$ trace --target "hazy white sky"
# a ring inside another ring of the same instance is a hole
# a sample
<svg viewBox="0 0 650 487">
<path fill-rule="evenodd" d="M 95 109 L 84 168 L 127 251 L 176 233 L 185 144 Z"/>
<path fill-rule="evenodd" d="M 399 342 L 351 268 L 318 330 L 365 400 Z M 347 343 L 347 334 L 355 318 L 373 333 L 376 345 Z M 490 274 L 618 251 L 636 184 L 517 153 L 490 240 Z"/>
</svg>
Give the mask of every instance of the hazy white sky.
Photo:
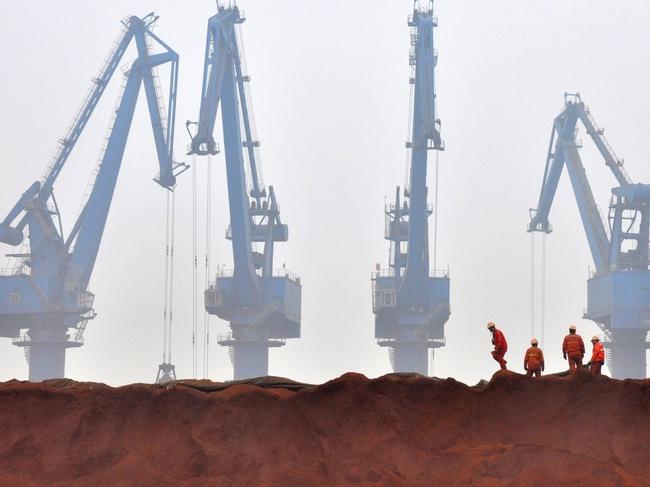
<svg viewBox="0 0 650 487">
<path fill-rule="evenodd" d="M 452 315 L 447 327 L 447 347 L 436 353 L 435 375 L 472 383 L 495 372 L 485 321 L 494 320 L 505 332 L 511 346 L 507 359 L 519 370 L 530 335 L 530 236 L 525 232 L 529 208 L 536 205 L 552 119 L 562 109 L 562 93 L 579 90 L 635 181 L 650 180 L 646 141 L 650 126 L 650 71 L 645 50 L 649 42 L 650 4 L 644 0 L 530 0 L 439 0 L 435 7 L 441 23 L 435 34 L 440 55 L 437 73 L 439 113 L 448 150 L 442 154 L 438 264 L 451 266 Z M 270 373 L 317 383 L 351 370 L 375 377 L 390 371 L 387 352 L 374 343 L 369 275 L 377 262 L 387 265 L 388 245 L 383 239 L 383 197 L 393 197 L 395 184 L 403 185 L 408 108 L 409 0 L 241 0 L 245 13 L 244 36 L 266 183 L 275 185 L 284 220 L 290 225 L 290 241 L 278 248 L 277 261 L 303 277 L 303 338 L 271 352 Z M 127 14 L 144 15 L 153 10 L 161 16 L 155 32 L 181 55 L 176 150 L 179 160 L 188 141 L 183 121 L 197 118 L 207 18 L 216 12 L 215 2 L 42 0 L 27 2 L 0 2 L 0 56 L 4 61 L 0 86 L 0 130 L 4 163 L 0 175 L 0 219 L 25 189 L 40 176 L 120 27 L 119 20 Z M 140 100 L 91 287 L 99 316 L 87 326 L 85 347 L 68 352 L 68 377 L 119 384 L 153 380 L 161 359 L 164 232 L 164 191 L 150 180 L 157 172 L 154 147 L 144 102 Z M 547 238 L 547 278 L 545 344 L 548 371 L 564 368 L 559 345 L 568 323 L 576 322 L 585 337 L 598 332 L 596 326 L 580 319 L 586 300 L 586 279 L 591 260 L 567 176 L 563 176 L 551 217 L 556 232 Z M 174 357 L 179 377 L 191 377 L 191 178 L 187 173 L 178 183 Z M 95 164 L 119 83 L 114 79 L 57 187 L 67 232 L 75 219 L 88 174 Z M 214 158 L 212 262 L 231 265 L 230 245 L 223 237 L 228 221 L 223 157 Z M 592 149 L 586 146 L 582 155 L 599 204 L 605 208 L 614 181 Z M 216 334 L 227 331 L 226 322 L 211 319 L 210 378 L 224 381 L 232 376 L 227 350 L 216 345 Z M 28 376 L 22 352 L 6 339 L 0 342 L 0 380 Z M 206 161 L 197 161 L 203 188 Z"/>
</svg>

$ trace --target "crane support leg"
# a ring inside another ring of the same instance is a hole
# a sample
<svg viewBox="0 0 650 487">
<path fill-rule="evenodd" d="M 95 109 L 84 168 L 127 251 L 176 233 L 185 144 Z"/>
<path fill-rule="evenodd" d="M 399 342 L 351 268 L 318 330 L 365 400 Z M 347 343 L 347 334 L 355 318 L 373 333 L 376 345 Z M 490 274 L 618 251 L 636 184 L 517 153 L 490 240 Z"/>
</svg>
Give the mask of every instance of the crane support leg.
<svg viewBox="0 0 650 487">
<path fill-rule="evenodd" d="M 66 348 L 68 348 L 73 344 L 68 339 L 68 329 L 64 326 L 60 328 L 34 329 L 30 329 L 28 333 L 19 339 L 14 341 L 15 345 L 25 348 L 25 355 L 28 362 L 29 370 L 29 381 L 34 382 L 65 377 L 65 358 Z"/>
<path fill-rule="evenodd" d="M 255 377 L 263 377 L 268 375 L 269 349 L 284 346 L 286 340 L 269 339 L 268 332 L 260 329 L 242 328 L 236 327 L 232 334 L 225 335 L 219 338 L 218 342 L 221 346 L 225 346 L 229 347 L 230 358 L 233 366 L 233 380 L 240 380 Z"/>
<path fill-rule="evenodd" d="M 393 371 L 397 373 L 405 372 L 412 373 L 417 373 L 423 375 L 428 375 L 428 348 L 425 343 L 419 342 L 406 342 L 394 341 L 392 347 Z"/>
<path fill-rule="evenodd" d="M 647 330 L 629 329 L 631 330 L 612 330 L 612 342 L 605 342 L 608 352 L 608 367 L 613 378 L 620 379 L 625 379 L 629 378 L 638 379 L 642 379 L 646 378 L 646 355 L 647 345 L 646 338 Z"/>
<path fill-rule="evenodd" d="M 234 380 L 239 380 L 254 377 L 263 377 L 268 375 L 269 349 L 267 344 L 262 342 L 253 342 L 239 341 L 230 346 L 233 368 L 234 372 L 233 376 Z"/>
<path fill-rule="evenodd" d="M 65 344 L 48 342 L 34 343 L 30 345 L 29 358 L 29 382 L 39 382 L 45 380 L 65 377 L 64 371 L 65 369 L 65 353 L 66 349 Z"/>
</svg>

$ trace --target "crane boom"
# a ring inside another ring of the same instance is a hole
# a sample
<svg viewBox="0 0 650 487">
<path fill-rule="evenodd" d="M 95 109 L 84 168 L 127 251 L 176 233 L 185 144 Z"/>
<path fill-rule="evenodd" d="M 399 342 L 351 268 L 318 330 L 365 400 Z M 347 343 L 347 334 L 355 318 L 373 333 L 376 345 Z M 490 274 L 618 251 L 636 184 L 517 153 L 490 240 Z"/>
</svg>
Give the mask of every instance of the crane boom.
<svg viewBox="0 0 650 487">
<path fill-rule="evenodd" d="M 565 109 L 554 121 L 547 159 L 545 173 L 537 209 L 532 211 L 532 216 L 528 231 L 540 231 L 548 233 L 552 231 L 548 218 L 562 170 L 566 166 L 571 182 L 585 232 L 596 269 L 601 272 L 608 268 L 610 244 L 605 225 L 599 211 L 580 156 L 576 136 L 577 121 L 588 121 L 587 129 L 594 140 L 599 140 L 598 146 L 607 147 L 600 135 L 594 128 L 595 124 L 587 114 L 584 104 L 578 96 L 566 94 L 565 99 Z M 607 164 L 617 177 L 621 174 L 618 164 L 610 164 L 611 156 L 605 158 Z M 608 155 L 613 152 L 605 151 Z"/>
<path fill-rule="evenodd" d="M 233 292 L 237 299 L 244 305 L 257 306 L 261 305 L 261 290 L 255 270 L 252 250 L 250 204 L 246 189 L 246 184 L 244 160 L 242 149 L 241 129 L 233 66 L 229 65 L 224 76 L 221 94 L 224 143 L 225 151 L 229 206 L 231 218 L 231 236 L 234 265 Z"/>
<path fill-rule="evenodd" d="M 50 192 L 54 183 L 84 130 L 104 92 L 133 38 L 134 32 L 129 26 L 128 21 L 122 21 L 123 28 L 111 52 L 102 66 L 98 75 L 92 79 L 93 84 L 78 113 L 66 134 L 59 141 L 59 145 L 54 157 L 53 162 L 44 179 L 42 184 L 45 195 Z M 153 21 L 153 17 L 145 17 L 147 22 Z"/>
<path fill-rule="evenodd" d="M 582 103 L 576 103 L 575 109 L 587 132 L 605 161 L 606 165 L 610 168 L 620 186 L 625 186 L 632 183 L 631 179 L 625 170 L 623 164 L 623 160 L 618 158 L 610 145 L 604 135 L 604 129 L 599 128 L 587 107 Z"/>
<path fill-rule="evenodd" d="M 427 220 L 430 214 L 427 207 L 427 167 L 429 150 L 443 150 L 438 121 L 436 115 L 435 74 L 437 55 L 434 48 L 433 29 L 437 23 L 432 15 L 416 10 L 410 24 L 416 31 L 411 62 L 415 69 L 412 133 L 412 140 L 409 144 L 411 152 L 411 158 L 409 182 L 409 199 L 410 203 L 407 262 L 398 297 L 398 305 L 410 308 L 425 308 L 428 304 L 428 296 L 421 282 L 428 277 L 429 269 L 428 228 Z"/>
</svg>

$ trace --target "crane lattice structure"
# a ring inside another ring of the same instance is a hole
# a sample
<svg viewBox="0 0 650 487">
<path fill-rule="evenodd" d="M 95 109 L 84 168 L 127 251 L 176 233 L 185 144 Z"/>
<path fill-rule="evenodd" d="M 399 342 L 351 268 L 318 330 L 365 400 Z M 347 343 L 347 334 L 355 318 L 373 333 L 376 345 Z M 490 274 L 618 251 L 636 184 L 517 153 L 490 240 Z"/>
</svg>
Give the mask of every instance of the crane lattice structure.
<svg viewBox="0 0 650 487">
<path fill-rule="evenodd" d="M 429 258 L 428 219 L 434 210 L 427 202 L 427 168 L 430 151 L 444 151 L 440 133 L 440 122 L 436 114 L 435 71 L 437 52 L 434 47 L 434 28 L 438 25 L 431 1 L 424 5 L 416 1 L 414 11 L 407 24 L 411 27 L 411 49 L 409 62 L 414 74 L 410 81 L 414 91 L 412 114 L 412 140 L 406 143 L 410 152 L 409 185 L 401 191 L 397 186 L 395 202 L 385 208 L 386 221 L 385 238 L 390 241 L 389 270 L 379 270 L 372 276 L 373 310 L 375 314 L 375 335 L 380 346 L 388 348 L 394 372 L 416 372 L 424 375 L 428 374 L 428 350 L 443 346 L 445 342 L 444 326 L 450 315 L 449 297 L 450 283 L 448 272 L 438 272 L 430 269 Z"/>
<path fill-rule="evenodd" d="M 170 190 L 175 186 L 176 176 L 187 167 L 172 160 L 178 67 L 178 55 L 150 30 L 158 17 L 150 14 L 142 18 L 132 17 L 123 20 L 123 28 L 112 50 L 102 66 L 69 129 L 59 143 L 56 153 L 43 179 L 30 186 L 0 225 L 0 242 L 13 246 L 22 245 L 26 231 L 29 235 L 28 252 L 8 255 L 20 259 L 21 264 L 8 275 L 0 276 L 0 336 L 12 338 L 15 346 L 24 347 L 29 366 L 29 380 L 34 381 L 64 377 L 66 348 L 83 346 L 83 334 L 88 321 L 96 316 L 93 306 L 94 296 L 88 288 L 108 215 L 141 85 L 145 90 L 160 170 L 155 180 L 162 187 Z M 64 236 L 62 221 L 54 191 L 55 184 L 58 178 L 127 49 L 132 42 L 136 45 L 138 56 L 125 73 L 124 81 L 105 145 L 101 151 L 99 163 L 93 175 L 78 218 L 68 235 Z M 166 110 L 155 68 L 164 64 L 170 64 L 170 84 Z"/>
<path fill-rule="evenodd" d="M 529 232 L 553 232 L 548 217 L 563 168 L 567 169 L 596 270 L 588 280 L 588 304 L 583 317 L 592 320 L 604 331 L 608 350 L 610 371 L 615 378 L 642 378 L 646 376 L 646 350 L 648 346 L 646 339 L 650 326 L 650 272 L 649 268 L 650 184 L 634 184 L 623 167 L 623 160 L 618 158 L 605 138 L 603 129 L 599 128 L 579 94 L 565 94 L 565 105 L 563 110 L 554 120 L 538 207 L 532 210 Z M 579 153 L 580 144 L 577 139 L 577 124 L 580 120 L 619 185 L 613 188 L 606 221 L 601 217 Z"/>
<path fill-rule="evenodd" d="M 301 280 L 285 270 L 273 270 L 274 243 L 288 241 L 288 226 L 282 223 L 273 186 L 265 187 L 261 177 L 259 154 L 259 142 L 256 137 L 248 86 L 250 79 L 245 70 L 242 52 L 241 31 L 237 28 L 246 20 L 237 6 L 219 6 L 218 14 L 209 19 L 205 55 L 199 121 L 191 125 L 196 125 L 196 132 L 192 137 L 190 155 L 215 155 L 220 149 L 213 136 L 219 105 L 221 109 L 230 217 L 230 225 L 226 236 L 232 243 L 234 266 L 233 271 L 219 270 L 216 280 L 205 292 L 205 307 L 209 313 L 229 322 L 232 332 L 219 337 L 220 345 L 229 347 L 235 379 L 268 375 L 268 362 L 269 348 L 283 346 L 288 338 L 299 338 L 301 317 Z M 255 249 L 256 245 L 264 246 L 261 252 Z"/>
</svg>

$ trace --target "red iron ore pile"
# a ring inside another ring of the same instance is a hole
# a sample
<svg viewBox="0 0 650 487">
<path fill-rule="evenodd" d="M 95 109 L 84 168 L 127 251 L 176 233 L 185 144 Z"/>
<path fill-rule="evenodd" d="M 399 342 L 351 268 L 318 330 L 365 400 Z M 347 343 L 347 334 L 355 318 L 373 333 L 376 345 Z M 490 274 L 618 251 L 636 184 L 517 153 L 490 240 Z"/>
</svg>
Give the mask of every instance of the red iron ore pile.
<svg viewBox="0 0 650 487">
<path fill-rule="evenodd" d="M 239 487 L 384 486 L 619 486 L 650 485 L 650 381 L 633 380 L 619 381 L 580 372 L 573 376 L 549 376 L 534 380 L 510 372 L 498 372 L 490 381 L 471 387 L 450 379 L 432 379 L 410 374 L 392 374 L 373 380 L 351 373 L 316 387 L 277 378 L 265 378 L 224 385 L 207 381 L 179 381 L 167 387 L 139 384 L 116 388 L 100 384 L 57 380 L 36 384 L 13 381 L 0 384 L 0 486 L 62 485 L 215 486 Z"/>
</svg>

